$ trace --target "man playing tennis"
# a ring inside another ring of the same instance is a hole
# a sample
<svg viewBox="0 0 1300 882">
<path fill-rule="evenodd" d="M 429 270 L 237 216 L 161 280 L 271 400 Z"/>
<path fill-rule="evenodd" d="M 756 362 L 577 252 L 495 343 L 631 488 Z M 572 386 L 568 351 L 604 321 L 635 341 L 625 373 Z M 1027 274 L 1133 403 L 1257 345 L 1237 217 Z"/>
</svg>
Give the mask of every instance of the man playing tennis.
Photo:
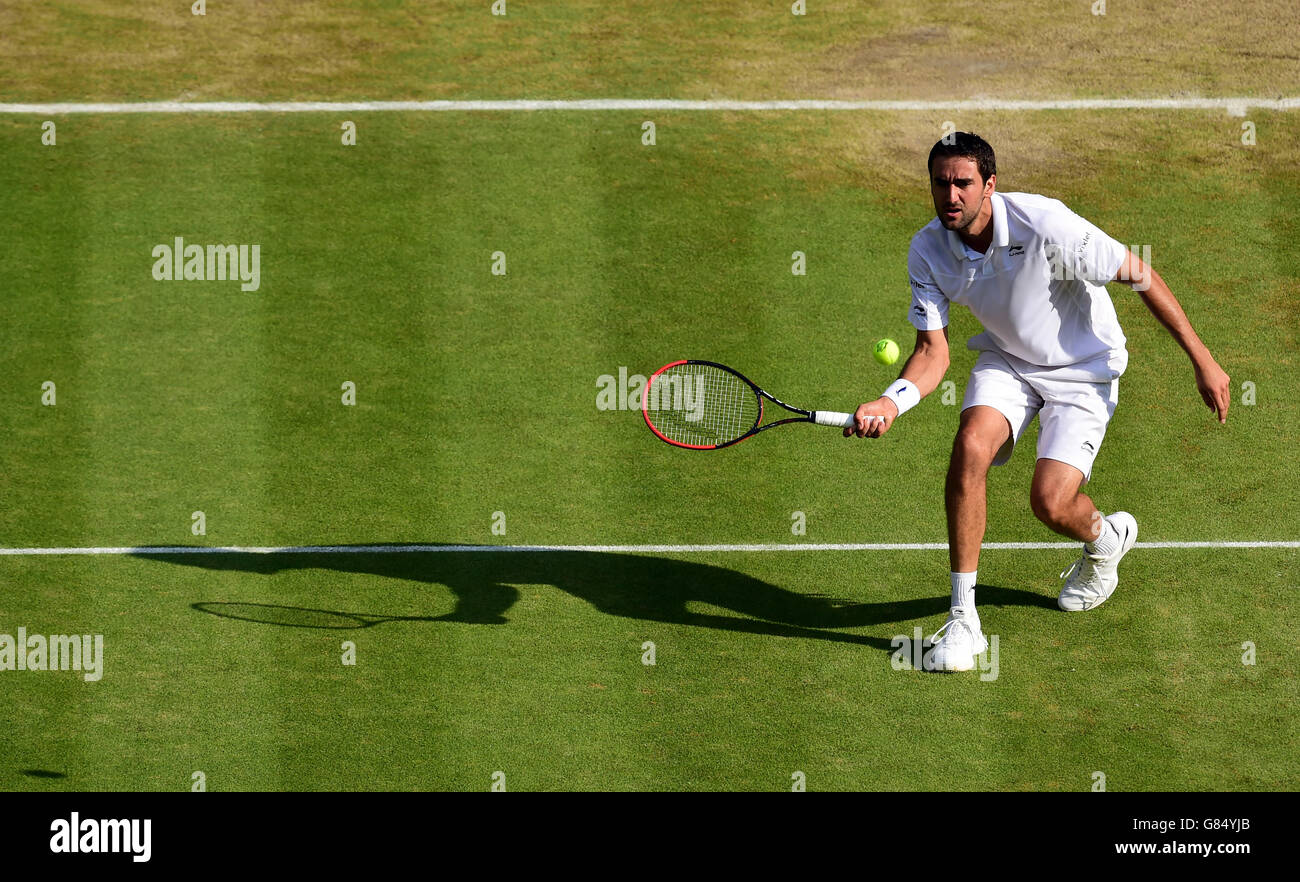
<svg viewBox="0 0 1300 882">
<path fill-rule="evenodd" d="M 1088 478 L 1117 403 L 1118 381 L 1127 364 L 1126 342 L 1105 285 L 1113 280 L 1131 286 L 1190 357 L 1201 398 L 1223 424 L 1229 407 L 1230 380 L 1201 341 L 1163 279 L 1128 249 L 1054 199 L 1032 194 L 996 192 L 996 168 L 993 148 L 977 135 L 959 132 L 935 144 L 927 161 L 936 216 L 912 238 L 908 261 L 912 297 L 909 319 L 917 330 L 915 347 L 899 378 L 879 398 L 856 408 L 856 429 L 844 429 L 845 436 L 881 437 L 899 416 L 936 388 L 949 366 L 947 330 L 950 302 L 968 306 L 985 328 L 967 344 L 980 353 L 967 386 L 945 486 L 950 555 L 951 609 L 944 626 L 932 638 L 931 670 L 970 671 L 987 647 L 974 601 L 978 561 L 986 520 L 986 477 L 991 466 L 1007 463 L 1018 440 L 1037 414 L 1040 425 L 1030 502 L 1033 514 L 1054 531 L 1083 542 L 1083 554 L 1067 572 L 1057 605 L 1068 611 L 1088 610 L 1102 604 L 1116 588 L 1118 563 L 1137 541 L 1137 521 L 1123 510 L 1105 517 L 1080 489 Z"/>
</svg>

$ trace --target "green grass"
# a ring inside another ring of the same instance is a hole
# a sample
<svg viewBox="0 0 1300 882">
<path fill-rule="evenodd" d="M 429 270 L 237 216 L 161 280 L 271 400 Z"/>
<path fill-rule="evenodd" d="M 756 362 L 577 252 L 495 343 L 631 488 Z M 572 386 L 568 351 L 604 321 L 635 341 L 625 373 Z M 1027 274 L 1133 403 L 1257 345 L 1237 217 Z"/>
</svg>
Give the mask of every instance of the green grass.
<svg viewBox="0 0 1300 882">
<path fill-rule="evenodd" d="M 0 6 L 0 93 L 12 101 L 114 100 L 552 98 L 585 97 L 946 99 L 988 96 L 1031 98 L 1198 95 L 1274 97 L 1291 92 L 1300 75 L 1293 33 L 1278 23 L 1290 21 L 1295 9 L 1288 0 L 1209 4 L 1188 0 L 1148 3 L 1110 2 L 1105 15 L 1093 15 L 1091 1 L 1029 4 L 1011 0 L 958 0 L 878 4 L 831 0 L 806 3 L 808 15 L 792 15 L 792 2 L 735 3 L 572 0 L 563 3 L 507 0 L 507 16 L 491 15 L 492 0 L 450 0 L 421 4 L 376 0 L 319 0 L 309 3 L 220 0 L 197 18 L 183 2 L 117 3 L 105 0 Z"/>
<path fill-rule="evenodd" d="M 694 455 L 653 442 L 636 412 L 597 410 L 598 377 L 694 355 L 733 364 L 794 404 L 848 410 L 894 377 L 869 357 L 878 337 L 910 344 L 904 264 L 909 236 L 932 216 L 919 170 L 943 120 L 916 114 L 654 114 L 659 144 L 642 146 L 637 113 L 358 114 L 359 145 L 342 148 L 335 115 L 59 117 L 57 147 L 41 147 L 35 118 L 2 116 L 0 311 L 1 546 L 188 544 L 942 542 L 942 481 L 958 409 L 931 397 L 878 442 L 846 441 L 815 427 L 780 429 L 724 453 Z M 72 673 L 3 672 L 0 789 L 184 789 L 199 769 L 212 789 L 487 789 L 499 769 L 512 789 L 786 789 L 801 770 L 811 789 L 1088 789 L 1099 770 L 1112 790 L 1297 789 L 1293 712 L 1299 698 L 1286 615 L 1300 552 L 1139 549 L 1125 561 L 1120 591 L 1099 611 L 1065 616 L 1053 604 L 1066 551 L 987 551 L 978 596 L 986 632 L 1000 638 L 997 679 L 894 670 L 891 639 L 941 625 L 949 594 L 943 551 L 653 555 L 459 553 L 0 557 L 0 633 L 103 633 L 105 678 L 93 684 Z M 1000 188 L 1056 195 L 1126 244 L 1144 245 L 1233 381 L 1234 405 L 1223 428 L 1201 406 L 1186 358 L 1130 291 L 1112 288 L 1132 357 L 1089 491 L 1103 508 L 1134 511 L 1146 540 L 1296 539 L 1300 502 L 1293 444 L 1300 418 L 1292 171 L 1300 158 L 1289 115 L 1253 113 L 1259 144 L 1240 145 L 1240 120 L 1214 113 L 980 114 L 956 120 L 998 147 Z M 236 282 L 154 282 L 150 249 L 178 235 L 193 243 L 260 243 L 262 290 L 245 294 Z M 989 482 L 989 541 L 1056 540 L 1027 510 L 1034 435 Z M 417 52 L 385 92 L 359 73 L 325 96 L 308 75 L 281 88 L 218 78 L 201 97 L 419 97 Z M 148 54 L 79 94 L 56 66 L 8 95 L 31 98 L 174 97 L 147 89 Z M 782 94 L 761 64 L 735 92 L 717 74 L 728 59 L 702 53 L 687 65 L 642 58 L 729 95 Z M 537 75 L 547 95 L 606 94 L 581 77 L 612 63 L 596 53 L 567 80 L 558 61 Z M 959 399 L 974 356 L 962 344 L 979 326 L 954 310 L 952 379 Z M 567 14 L 578 31 L 596 26 L 577 9 L 511 4 L 512 27 Z M 75 46 L 84 6 L 2 14 L 53 17 Z M 638 70 L 608 90 L 686 96 Z M 453 82 L 456 98 L 521 95 L 508 79 L 475 91 Z M 887 10 L 877 33 L 904 26 L 905 12 Z M 808 254 L 808 276 L 790 274 L 793 251 Z M 57 383 L 57 406 L 40 405 L 42 382 Z M 806 513 L 807 536 L 790 534 L 792 512 Z M 356 643 L 357 665 L 341 665 L 342 642 Z M 507 275 L 490 274 L 494 251 L 506 252 Z M 357 384 L 357 405 L 340 404 L 344 381 Z M 207 535 L 191 534 L 193 511 L 206 512 Z M 1241 405 L 1244 381 L 1256 384 L 1257 405 Z M 655 642 L 657 665 L 641 664 L 643 642 Z M 1258 664 L 1242 665 L 1244 642 L 1257 646 Z"/>
<path fill-rule="evenodd" d="M 1125 567 L 1126 589 L 1094 616 L 1065 616 L 1054 609 L 1043 552 L 988 552 L 980 592 L 986 633 L 999 636 L 996 680 L 894 670 L 892 637 L 934 627 L 947 604 L 912 573 L 942 569 L 936 553 L 675 556 L 410 554 L 23 560 L 8 568 L 11 585 L 57 585 L 5 610 L 32 629 L 84 629 L 106 633 L 105 679 L 90 685 L 70 674 L 7 674 L 14 725 L 5 728 L 5 788 L 182 789 L 198 769 L 215 789 L 487 789 L 494 771 L 505 771 L 509 789 L 782 789 L 802 770 L 811 789 L 1086 789 L 1101 770 L 1111 790 L 1294 789 L 1296 761 L 1278 732 L 1297 696 L 1285 618 L 1255 612 L 1285 606 L 1296 552 L 1231 558 L 1209 551 L 1178 554 L 1178 567 L 1196 577 L 1169 580 L 1169 552 L 1138 553 Z M 1240 664 L 1244 639 L 1260 647 L 1257 666 Z M 356 643 L 356 667 L 339 663 L 344 639 Z M 58 770 L 64 779 L 30 779 L 22 769 Z M 646 640 L 656 643 L 655 666 L 640 663 Z M 507 625 L 480 623 L 507 603 Z M 494 579 L 519 585 L 502 592 Z"/>
</svg>

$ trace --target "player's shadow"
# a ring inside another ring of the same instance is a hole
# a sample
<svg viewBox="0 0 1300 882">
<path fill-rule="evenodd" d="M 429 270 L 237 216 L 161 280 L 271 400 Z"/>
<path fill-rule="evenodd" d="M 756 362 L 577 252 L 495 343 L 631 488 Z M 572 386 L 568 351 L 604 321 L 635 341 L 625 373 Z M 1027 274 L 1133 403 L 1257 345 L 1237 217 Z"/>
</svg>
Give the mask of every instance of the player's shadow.
<svg viewBox="0 0 1300 882">
<path fill-rule="evenodd" d="M 839 631 L 943 616 L 950 605 L 947 594 L 898 601 L 855 602 L 819 593 L 797 593 L 733 570 L 698 562 L 640 555 L 578 551 L 548 552 L 339 552 L 295 553 L 178 553 L 137 552 L 135 556 L 205 569 L 270 574 L 292 569 L 324 569 L 445 585 L 457 599 L 453 612 L 436 617 L 400 616 L 255 603 L 205 602 L 193 604 L 196 610 L 229 618 L 282 626 L 314 628 L 356 628 L 397 621 L 447 622 L 480 625 L 501 625 L 520 594 L 515 585 L 551 585 L 585 601 L 601 611 L 619 617 L 781 637 L 827 640 L 894 650 L 890 639 Z M 1051 598 L 1023 590 L 980 585 L 980 606 L 1056 606 Z M 865 584 L 868 575 L 846 572 L 843 579 Z"/>
</svg>

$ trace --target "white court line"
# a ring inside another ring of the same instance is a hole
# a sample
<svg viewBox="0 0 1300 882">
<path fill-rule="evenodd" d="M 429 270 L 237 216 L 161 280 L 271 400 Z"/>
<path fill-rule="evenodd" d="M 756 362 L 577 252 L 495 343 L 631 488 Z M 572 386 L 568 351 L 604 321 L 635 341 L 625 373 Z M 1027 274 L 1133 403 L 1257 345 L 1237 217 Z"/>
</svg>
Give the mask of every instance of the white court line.
<svg viewBox="0 0 1300 882">
<path fill-rule="evenodd" d="M 264 547 L 240 546 L 179 546 L 0 548 L 0 556 L 81 555 L 208 554 L 231 553 L 260 554 L 305 553 L 508 553 L 535 552 L 654 553 L 770 552 L 789 551 L 924 551 L 947 550 L 947 543 L 775 543 L 771 544 L 707 544 L 551 545 L 339 545 Z M 1221 549 L 1300 548 L 1300 541 L 1158 541 L 1136 543 L 1135 547 L 1151 549 Z M 992 542 L 981 545 L 984 550 L 1042 550 L 1079 549 L 1079 542 Z"/>
<path fill-rule="evenodd" d="M 751 100 L 615 99 L 531 100 L 324 101 L 247 102 L 243 101 L 192 102 L 186 101 L 117 102 L 0 103 L 0 114 L 226 113 L 367 112 L 528 111 L 661 111 L 684 110 L 715 111 L 897 111 L 944 112 L 1081 110 L 1222 110 L 1234 115 L 1244 115 L 1248 109 L 1288 111 L 1300 109 L 1300 97 L 1273 98 L 1232 97 L 1226 98 L 1129 98 L 1041 100 L 967 99 L 924 101 L 879 100 Z"/>
</svg>

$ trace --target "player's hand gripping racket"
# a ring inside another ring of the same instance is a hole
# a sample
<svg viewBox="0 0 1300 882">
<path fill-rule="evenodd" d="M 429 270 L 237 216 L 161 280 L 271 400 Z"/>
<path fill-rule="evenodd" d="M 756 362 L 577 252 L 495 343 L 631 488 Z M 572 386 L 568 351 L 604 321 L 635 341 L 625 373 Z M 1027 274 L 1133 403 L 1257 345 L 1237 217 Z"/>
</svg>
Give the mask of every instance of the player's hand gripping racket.
<svg viewBox="0 0 1300 882">
<path fill-rule="evenodd" d="M 642 395 L 642 410 L 646 425 L 662 440 L 675 446 L 697 450 L 713 450 L 730 446 L 772 427 L 794 423 L 812 423 L 840 428 L 855 428 L 855 414 L 831 411 L 808 411 L 785 404 L 733 369 L 713 362 L 696 360 L 679 360 L 663 366 L 648 379 Z M 762 424 L 765 398 L 795 415 Z"/>
</svg>

